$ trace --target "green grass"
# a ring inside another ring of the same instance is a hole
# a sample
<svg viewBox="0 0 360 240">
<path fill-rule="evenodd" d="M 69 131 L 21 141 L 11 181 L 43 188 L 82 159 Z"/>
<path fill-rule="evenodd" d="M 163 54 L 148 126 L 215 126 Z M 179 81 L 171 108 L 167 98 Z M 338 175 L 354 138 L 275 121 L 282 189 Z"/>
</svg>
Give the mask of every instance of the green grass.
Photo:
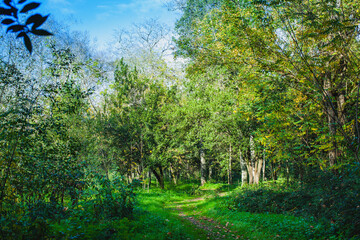
<svg viewBox="0 0 360 240">
<path fill-rule="evenodd" d="M 148 224 L 153 228 L 150 235 L 154 238 L 148 238 L 150 239 L 205 239 L 206 234 L 203 230 L 195 228 L 191 223 L 184 219 L 178 216 L 177 210 L 173 208 L 174 203 L 186 200 L 192 198 L 186 194 L 181 192 L 184 186 L 181 186 L 179 191 L 165 190 L 161 190 L 157 189 L 148 191 L 143 191 L 138 194 L 139 200 L 139 206 L 142 210 L 138 213 L 143 214 L 149 218 L 153 218 L 154 221 L 149 221 Z M 159 221 L 163 224 L 162 229 L 159 233 Z"/>
<path fill-rule="evenodd" d="M 226 208 L 226 203 L 231 196 L 220 197 L 216 194 L 220 192 L 225 192 L 229 189 L 235 189 L 234 186 L 229 187 L 225 184 L 215 184 L 211 183 L 197 189 L 200 191 L 206 190 L 208 192 L 202 192 L 206 199 L 193 202 L 188 200 L 200 197 L 188 195 L 186 191 L 195 186 L 189 184 L 182 184 L 177 187 L 173 186 L 169 187 L 170 190 L 162 190 L 141 191 L 139 194 L 139 206 L 152 216 L 156 216 L 160 219 L 166 219 L 166 231 L 161 234 L 154 232 L 158 239 L 166 239 L 163 234 L 167 231 L 172 233 L 172 239 L 207 239 L 206 234 L 203 229 L 198 229 L 191 223 L 185 219 L 178 216 L 178 212 L 175 208 L 180 205 L 184 214 L 199 219 L 206 217 L 216 220 L 220 227 L 224 226 L 228 223 L 232 233 L 240 239 L 331 239 L 331 236 L 322 237 L 323 226 L 321 224 L 298 217 L 280 214 L 257 213 L 253 213 L 232 211 Z M 149 223 L 156 228 L 156 223 Z M 183 235 L 177 235 L 180 231 Z"/>
<path fill-rule="evenodd" d="M 208 183 L 201 187 L 195 182 L 189 182 L 176 185 L 166 183 L 166 189 L 162 190 L 154 186 L 150 190 L 144 189 L 137 190 L 137 201 L 135 205 L 134 213 L 131 218 L 101 220 L 95 223 L 90 216 L 87 223 L 87 214 L 73 214 L 73 217 L 61 220 L 50 225 L 50 231 L 56 239 L 130 239 L 138 240 L 187 239 L 198 239 L 202 240 L 213 239 L 242 239 L 297 239 L 301 240 L 320 239 L 342 239 L 341 236 L 333 236 L 324 225 L 308 218 L 297 217 L 285 214 L 243 212 L 234 208 L 230 209 L 229 205 L 236 196 L 248 190 L 255 190 L 270 188 L 277 192 L 295 191 L 291 188 L 285 189 L 278 184 L 266 183 L 261 186 L 248 186 L 244 188 L 220 183 Z M 255 197 L 248 200 L 254 202 L 261 201 Z M 213 232 L 209 239 L 208 232 Z M 196 223 L 189 221 L 191 217 Z M 78 208 L 73 211 L 80 211 Z"/>
<path fill-rule="evenodd" d="M 256 214 L 252 213 L 231 211 L 221 206 L 222 206 L 227 197 L 217 197 L 208 200 L 196 202 L 183 208 L 186 213 L 195 217 L 206 216 L 218 221 L 221 226 L 228 224 L 230 229 L 238 235 L 242 239 L 321 239 L 321 225 L 306 220 L 302 218 L 278 214 Z"/>
</svg>

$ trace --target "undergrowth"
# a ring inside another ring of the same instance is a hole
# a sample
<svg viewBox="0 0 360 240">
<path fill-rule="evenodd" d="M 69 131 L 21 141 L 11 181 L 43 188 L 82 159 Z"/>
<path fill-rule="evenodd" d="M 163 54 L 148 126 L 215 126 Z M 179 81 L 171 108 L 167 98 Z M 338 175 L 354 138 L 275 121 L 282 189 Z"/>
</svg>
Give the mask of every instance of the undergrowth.
<svg viewBox="0 0 360 240">
<path fill-rule="evenodd" d="M 265 213 L 273 213 L 290 215 L 304 217 L 309 220 L 314 220 L 322 224 L 323 228 L 322 232 L 323 236 L 336 236 L 346 238 L 353 238 L 358 239 L 360 235 L 360 177 L 354 173 L 353 170 L 341 175 L 337 175 L 330 173 L 321 173 L 316 172 L 307 179 L 308 180 L 298 187 L 288 187 L 282 184 L 270 185 L 264 185 L 260 188 L 246 187 L 239 190 L 230 197 L 227 200 L 223 205 L 230 210 L 238 212 Z"/>
</svg>

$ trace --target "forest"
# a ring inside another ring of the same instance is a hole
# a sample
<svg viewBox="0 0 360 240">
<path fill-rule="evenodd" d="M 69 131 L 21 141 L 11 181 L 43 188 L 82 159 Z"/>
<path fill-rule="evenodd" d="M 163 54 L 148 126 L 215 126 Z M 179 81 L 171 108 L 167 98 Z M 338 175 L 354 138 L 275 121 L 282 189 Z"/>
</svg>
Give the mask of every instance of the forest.
<svg viewBox="0 0 360 240">
<path fill-rule="evenodd" d="M 180 14 L 173 30 L 156 19 L 149 19 L 128 29 L 115 29 L 107 51 L 97 51 L 92 45 L 86 32 L 71 31 L 66 22 L 59 22 L 36 11 L 40 3 L 24 0 L 2 0 L 0 7 L 0 239 L 246 239 L 360 239 L 360 105 L 360 0 L 171 0 L 166 2 L 167 9 Z"/>
</svg>

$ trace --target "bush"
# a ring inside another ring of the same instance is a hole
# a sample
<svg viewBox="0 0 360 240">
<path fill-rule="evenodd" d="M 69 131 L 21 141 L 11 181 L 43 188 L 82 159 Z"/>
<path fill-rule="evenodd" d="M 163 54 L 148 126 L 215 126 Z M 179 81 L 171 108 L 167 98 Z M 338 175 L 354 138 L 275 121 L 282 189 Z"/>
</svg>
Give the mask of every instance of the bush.
<svg viewBox="0 0 360 240">
<path fill-rule="evenodd" d="M 140 186 L 140 182 L 137 180 L 135 180 L 131 183 L 127 184 L 123 177 L 115 177 L 112 181 L 102 176 L 97 176 L 95 182 L 90 190 L 91 194 L 94 198 L 90 201 L 97 217 L 103 218 L 114 219 L 114 218 L 118 219 L 126 217 L 131 218 L 133 211 L 135 203 L 136 197 L 134 190 L 136 187 Z"/>
<path fill-rule="evenodd" d="M 107 239 L 114 235 L 118 236 L 126 228 L 128 219 L 132 219 L 134 209 L 136 202 L 136 196 L 134 192 L 135 187 L 139 184 L 136 180 L 128 184 L 120 177 L 110 180 L 100 175 L 92 176 L 93 181 L 87 182 L 88 189 L 82 190 L 83 194 L 79 195 L 80 199 L 75 206 L 71 198 L 67 198 L 64 204 L 50 199 L 31 200 L 27 203 L 21 202 L 16 203 L 14 202 L 5 203 L 0 216 L 0 239 L 44 239 L 48 238 L 57 239 L 71 238 L 92 239 Z M 121 225 L 123 229 L 120 231 Z"/>
<path fill-rule="evenodd" d="M 244 211 L 258 213 L 268 212 L 271 213 L 283 213 L 312 218 L 324 224 L 329 234 L 335 234 L 348 237 L 359 236 L 360 232 L 360 178 L 353 169 L 344 172 L 342 176 L 335 175 L 331 173 L 318 172 L 308 179 L 305 184 L 297 189 L 289 189 L 284 186 L 270 187 L 266 187 L 259 189 L 244 188 L 236 195 L 232 197 L 227 201 L 226 206 L 230 209 L 238 211 Z"/>
</svg>

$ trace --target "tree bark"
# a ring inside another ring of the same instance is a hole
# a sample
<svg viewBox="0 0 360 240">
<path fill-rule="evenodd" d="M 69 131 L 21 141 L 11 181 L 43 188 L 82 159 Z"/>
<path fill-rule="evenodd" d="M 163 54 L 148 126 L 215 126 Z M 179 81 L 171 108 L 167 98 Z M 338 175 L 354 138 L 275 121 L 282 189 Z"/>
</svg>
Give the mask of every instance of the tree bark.
<svg viewBox="0 0 360 240">
<path fill-rule="evenodd" d="M 177 185 L 177 178 L 174 168 L 172 167 L 172 163 L 170 163 L 170 171 L 171 177 L 174 183 L 174 185 Z"/>
<path fill-rule="evenodd" d="M 266 152 L 264 147 L 263 154 L 263 166 L 262 170 L 263 176 L 263 182 L 266 180 L 265 175 L 265 169 L 266 161 L 265 154 Z"/>
<path fill-rule="evenodd" d="M 333 103 L 332 104 L 333 95 L 331 89 L 331 73 L 327 73 L 325 77 L 324 87 L 325 93 L 325 110 L 328 117 L 328 124 L 329 128 L 330 140 L 332 144 L 332 148 L 330 149 L 328 153 L 329 161 L 329 165 L 333 167 L 336 162 L 336 156 L 337 148 L 336 137 L 336 120 L 337 118 Z"/>
<path fill-rule="evenodd" d="M 251 134 L 249 143 L 250 149 L 250 162 L 246 165 L 248 166 L 249 180 L 249 184 L 254 184 L 255 180 L 255 167 L 256 155 L 254 143 L 253 137 Z"/>
<path fill-rule="evenodd" d="M 232 184 L 232 149 L 231 144 L 230 142 L 229 151 L 229 156 L 228 171 L 228 183 L 229 185 Z"/>
<path fill-rule="evenodd" d="M 252 184 L 254 183 L 254 176 L 253 171 L 254 173 L 254 167 L 253 167 L 251 162 L 247 162 L 246 165 L 249 175 L 249 182 L 247 183 Z"/>
<path fill-rule="evenodd" d="M 263 164 L 263 160 L 261 159 L 257 159 L 255 149 L 255 145 L 254 141 L 253 136 L 250 136 L 250 160 L 246 165 L 248 170 L 249 176 L 249 184 L 259 184 L 260 180 L 262 166 Z"/>
<path fill-rule="evenodd" d="M 152 171 L 156 178 L 159 184 L 161 189 L 164 189 L 164 177 L 162 168 L 160 165 L 159 169 L 159 173 L 154 169 L 152 169 Z"/>
<path fill-rule="evenodd" d="M 246 168 L 246 164 L 242 156 L 242 153 L 240 149 L 239 151 L 240 162 L 241 172 L 241 176 L 242 186 L 248 183 L 247 173 Z"/>
<path fill-rule="evenodd" d="M 263 164 L 263 160 L 261 159 L 255 162 L 254 175 L 254 184 L 259 184 L 260 182 L 261 171 Z"/>
<path fill-rule="evenodd" d="M 206 161 L 205 156 L 204 149 L 201 148 L 200 151 L 200 170 L 201 186 L 203 186 L 206 182 Z"/>
<path fill-rule="evenodd" d="M 286 160 L 286 182 L 288 187 L 290 183 L 290 177 L 289 164 L 289 160 Z"/>
<path fill-rule="evenodd" d="M 211 180 L 212 179 L 213 167 L 212 163 L 210 161 L 209 165 L 208 180 Z"/>
</svg>

